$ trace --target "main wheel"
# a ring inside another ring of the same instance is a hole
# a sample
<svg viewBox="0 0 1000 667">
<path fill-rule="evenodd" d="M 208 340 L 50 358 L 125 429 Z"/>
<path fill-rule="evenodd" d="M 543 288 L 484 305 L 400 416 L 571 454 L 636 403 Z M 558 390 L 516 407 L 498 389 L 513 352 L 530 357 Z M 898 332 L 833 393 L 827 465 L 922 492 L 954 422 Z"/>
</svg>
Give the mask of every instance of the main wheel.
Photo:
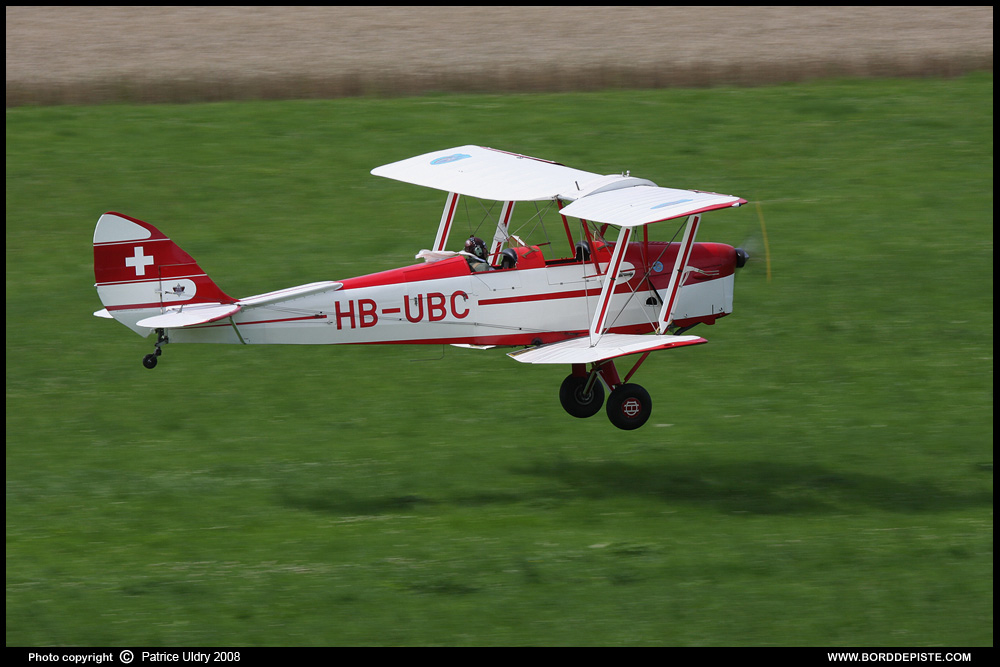
<svg viewBox="0 0 1000 667">
<path fill-rule="evenodd" d="M 154 368 L 157 364 L 157 356 L 154 354 L 148 354 L 143 357 L 142 363 L 144 367 L 148 369 Z"/>
<path fill-rule="evenodd" d="M 604 387 L 599 381 L 595 382 L 589 394 L 583 394 L 587 380 L 587 376 L 580 376 L 570 375 L 563 382 L 560 388 L 559 395 L 562 406 L 570 415 L 580 418 L 590 417 L 599 412 L 604 402 Z"/>
<path fill-rule="evenodd" d="M 626 430 L 636 429 L 644 425 L 651 415 L 651 400 L 647 391 L 641 386 L 634 384 L 623 384 L 612 391 L 607 401 L 606 410 L 609 419 L 616 427 Z"/>
</svg>

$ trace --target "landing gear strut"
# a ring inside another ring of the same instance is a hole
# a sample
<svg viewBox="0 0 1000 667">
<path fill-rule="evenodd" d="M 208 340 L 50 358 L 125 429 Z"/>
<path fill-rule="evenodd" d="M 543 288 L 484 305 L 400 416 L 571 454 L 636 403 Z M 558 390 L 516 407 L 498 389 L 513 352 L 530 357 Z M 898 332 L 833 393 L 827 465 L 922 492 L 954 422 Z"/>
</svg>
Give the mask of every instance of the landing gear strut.
<svg viewBox="0 0 1000 667">
<path fill-rule="evenodd" d="M 148 369 L 154 368 L 157 364 L 158 358 L 162 353 L 162 346 L 170 341 L 169 340 L 164 329 L 160 328 L 155 330 L 157 334 L 157 341 L 155 344 L 155 352 L 144 356 L 142 362 L 143 366 Z"/>
<path fill-rule="evenodd" d="M 605 409 L 609 419 L 616 427 L 625 430 L 632 430 L 643 426 L 651 415 L 652 403 L 648 392 L 641 386 L 627 382 L 647 356 L 643 355 L 622 381 L 612 360 L 595 363 L 589 373 L 584 364 L 573 364 L 573 374 L 566 377 L 560 388 L 560 401 L 566 412 L 575 417 L 582 418 L 590 417 L 599 412 L 604 401 L 605 392 L 603 385 L 607 385 L 611 390 Z"/>
</svg>

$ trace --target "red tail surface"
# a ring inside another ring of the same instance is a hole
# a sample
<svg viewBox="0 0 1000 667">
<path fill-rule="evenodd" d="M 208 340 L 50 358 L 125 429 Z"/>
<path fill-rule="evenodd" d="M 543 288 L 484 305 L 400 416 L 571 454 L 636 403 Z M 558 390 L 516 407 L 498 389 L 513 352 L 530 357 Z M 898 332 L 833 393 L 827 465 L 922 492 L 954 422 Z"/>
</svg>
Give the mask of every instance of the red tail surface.
<svg viewBox="0 0 1000 667">
<path fill-rule="evenodd" d="M 117 320 L 144 335 L 150 331 L 134 325 L 139 320 L 161 312 L 167 307 L 200 303 L 233 303 L 237 301 L 224 293 L 198 265 L 192 257 L 151 224 L 118 213 L 110 212 L 100 216 L 94 235 L 94 268 L 97 291 L 107 312 Z"/>
</svg>

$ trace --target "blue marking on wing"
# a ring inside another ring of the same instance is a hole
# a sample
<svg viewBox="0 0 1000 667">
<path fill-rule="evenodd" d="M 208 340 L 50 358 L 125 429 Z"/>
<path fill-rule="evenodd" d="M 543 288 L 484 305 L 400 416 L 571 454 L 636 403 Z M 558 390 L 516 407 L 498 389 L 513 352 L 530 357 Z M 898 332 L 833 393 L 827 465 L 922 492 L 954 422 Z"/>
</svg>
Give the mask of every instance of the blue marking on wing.
<svg viewBox="0 0 1000 667">
<path fill-rule="evenodd" d="M 471 157 L 471 155 L 462 153 L 458 153 L 442 157 L 435 159 L 430 162 L 431 165 L 439 165 L 446 164 Z"/>
<path fill-rule="evenodd" d="M 687 198 L 659 204 L 651 207 L 651 210 L 657 209 L 688 202 L 693 201 L 693 199 Z"/>
</svg>

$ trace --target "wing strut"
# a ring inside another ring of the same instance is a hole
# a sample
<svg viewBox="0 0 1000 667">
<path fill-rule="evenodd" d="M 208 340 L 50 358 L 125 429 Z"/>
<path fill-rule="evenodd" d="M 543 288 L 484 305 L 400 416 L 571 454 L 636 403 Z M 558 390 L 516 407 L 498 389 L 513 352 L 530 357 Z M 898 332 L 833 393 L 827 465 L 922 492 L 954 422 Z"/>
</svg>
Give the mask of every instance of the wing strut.
<svg viewBox="0 0 1000 667">
<path fill-rule="evenodd" d="M 508 237 L 508 229 L 515 201 L 504 201 L 501 210 L 493 240 L 493 246 L 491 250 L 490 263 L 495 266 L 503 245 Z"/>
<path fill-rule="evenodd" d="M 686 224 L 680 248 L 676 257 L 673 271 L 668 284 L 666 297 L 658 319 L 659 333 L 664 334 L 671 323 L 676 306 L 678 293 L 685 277 L 685 272 L 690 258 L 701 216 L 699 214 L 690 216 Z"/>
<path fill-rule="evenodd" d="M 447 197 L 439 226 L 433 248 L 436 252 L 444 250 L 447 243 L 451 227 L 456 213 L 458 200 L 460 195 L 454 192 L 450 192 Z"/>
<path fill-rule="evenodd" d="M 633 227 L 622 227 L 610 262 L 607 269 L 605 281 L 600 295 L 595 313 L 589 332 L 591 344 L 596 345 L 597 341 L 602 334 L 606 325 L 610 309 L 610 303 L 614 292 L 619 271 L 630 239 L 633 231 Z"/>
</svg>

